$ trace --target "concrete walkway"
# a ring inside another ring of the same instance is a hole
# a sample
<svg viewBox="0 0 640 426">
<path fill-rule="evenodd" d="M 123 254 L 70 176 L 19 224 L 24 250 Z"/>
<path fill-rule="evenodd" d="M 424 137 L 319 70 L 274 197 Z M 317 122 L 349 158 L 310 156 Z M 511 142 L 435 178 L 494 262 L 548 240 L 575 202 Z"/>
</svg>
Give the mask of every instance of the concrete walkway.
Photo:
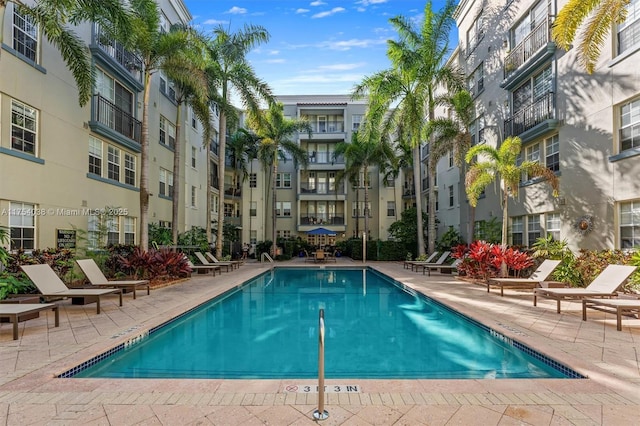
<svg viewBox="0 0 640 426">
<path fill-rule="evenodd" d="M 491 425 L 527 424 L 536 425 L 637 425 L 640 418 L 640 320 L 624 319 L 622 332 L 616 331 L 615 316 L 594 311 L 589 313 L 589 321 L 582 322 L 580 303 L 563 303 L 563 314 L 555 314 L 555 302 L 543 300 L 534 308 L 530 292 L 506 291 L 504 299 L 482 286 L 457 280 L 453 276 L 435 273 L 430 277 L 404 269 L 402 263 L 369 263 L 369 265 L 512 338 L 520 341 L 582 373 L 589 379 L 421 380 L 350 380 L 360 388 L 360 393 L 327 393 L 327 408 L 330 415 L 323 425 Z M 180 284 L 153 290 L 150 296 L 140 294 L 135 301 L 126 294 L 123 307 L 118 306 L 116 297 L 104 300 L 101 314 L 96 316 L 95 305 L 78 306 L 66 301 L 60 302 L 60 327 L 55 329 L 53 312 L 45 312 L 38 318 L 21 323 L 19 340 L 12 340 L 11 324 L 0 324 L 0 425 L 296 425 L 313 424 L 312 413 L 317 407 L 317 394 L 288 392 L 286 387 L 296 384 L 316 385 L 316 381 L 294 380 L 249 380 L 55 379 L 56 375 L 187 310 L 268 269 L 268 265 L 248 263 L 237 270 L 213 277 L 200 275 Z M 340 257 L 336 265 L 363 265 Z M 299 259 L 281 265 L 314 266 Z M 345 380 L 327 380 L 327 385 L 344 384 Z"/>
</svg>

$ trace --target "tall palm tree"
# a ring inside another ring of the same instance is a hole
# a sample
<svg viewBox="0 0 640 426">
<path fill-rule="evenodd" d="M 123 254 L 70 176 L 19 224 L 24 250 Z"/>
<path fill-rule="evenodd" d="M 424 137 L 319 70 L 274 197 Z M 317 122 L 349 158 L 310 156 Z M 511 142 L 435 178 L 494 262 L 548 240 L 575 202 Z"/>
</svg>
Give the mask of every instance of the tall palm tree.
<svg viewBox="0 0 640 426">
<path fill-rule="evenodd" d="M 26 4 L 20 0 L 0 0 L 0 45 L 3 40 L 6 7 L 8 3 L 12 3 L 18 7 L 21 14 L 28 17 L 31 21 L 53 46 L 57 48 L 67 66 L 72 73 L 77 86 L 80 106 L 84 106 L 91 98 L 93 90 L 93 80 L 91 56 L 84 42 L 68 25 L 76 25 L 82 22 L 97 22 L 106 33 L 113 36 L 117 34 L 121 36 L 127 33 L 130 23 L 127 11 L 121 0 L 87 1 L 57 0 L 38 0 L 32 5 Z"/>
<path fill-rule="evenodd" d="M 270 36 L 266 29 L 260 26 L 246 24 L 244 28 L 233 33 L 221 26 L 214 29 L 215 38 L 210 42 L 208 47 L 212 60 L 208 69 L 212 91 L 212 97 L 217 104 L 220 110 L 219 166 L 218 170 L 220 183 L 224 183 L 225 167 L 225 156 L 227 120 L 235 118 L 237 114 L 235 108 L 231 102 L 231 91 L 238 95 L 244 107 L 249 113 L 256 114 L 260 109 L 261 101 L 271 102 L 273 98 L 271 91 L 267 83 L 258 78 L 252 66 L 246 58 L 249 51 L 258 45 L 268 41 Z M 222 256 L 224 212 L 224 197 L 221 192 L 218 209 L 218 225 L 216 243 L 216 256 Z"/>
<path fill-rule="evenodd" d="M 462 90 L 452 94 L 448 94 L 440 98 L 438 103 L 446 108 L 447 111 L 453 114 L 449 117 L 439 117 L 429 122 L 429 132 L 432 136 L 432 141 L 430 154 L 438 158 L 442 158 L 447 152 L 453 152 L 454 162 L 457 167 L 462 168 L 464 165 L 464 157 L 471 146 L 472 136 L 469 129 L 475 118 L 475 105 L 472 95 L 466 90 Z M 470 213 L 470 222 L 467 231 L 470 239 L 473 239 L 475 207 L 469 203 Z M 430 170 L 430 173 L 435 173 L 435 170 Z"/>
<path fill-rule="evenodd" d="M 552 37 L 560 48 L 568 50 L 575 39 L 580 27 L 585 26 L 583 30 L 577 47 L 581 64 L 589 74 L 593 73 L 603 45 L 611 31 L 613 24 L 623 24 L 626 18 L 631 0 L 570 0 L 560 9 L 552 28 Z"/>
<path fill-rule="evenodd" d="M 472 163 L 474 157 L 479 156 L 478 161 L 473 163 L 467 172 L 465 181 L 467 195 L 469 199 L 469 203 L 475 207 L 480 196 L 487 186 L 497 180 L 500 182 L 500 188 L 502 192 L 501 205 L 503 213 L 502 234 L 502 245 L 507 246 L 508 226 L 508 196 L 517 197 L 522 174 L 527 173 L 531 178 L 540 177 L 547 181 L 552 186 L 554 198 L 558 196 L 559 188 L 559 180 L 553 171 L 538 162 L 525 161 L 518 165 L 518 157 L 521 151 L 521 140 L 517 137 L 509 137 L 497 148 L 492 147 L 485 144 L 475 145 L 468 150 L 465 157 L 466 163 Z"/>
<path fill-rule="evenodd" d="M 362 136 L 361 137 L 357 131 L 352 133 L 351 142 L 341 142 L 336 145 L 334 152 L 334 159 L 343 156 L 346 162 L 345 169 L 339 172 L 337 176 L 338 181 L 343 180 L 346 176 L 363 174 L 364 207 L 363 211 L 364 215 L 364 227 L 365 235 L 369 236 L 369 212 L 368 208 L 369 198 L 369 174 L 371 166 L 380 166 L 386 163 L 395 164 L 395 154 L 392 146 L 386 138 L 376 138 L 372 137 L 367 139 Z"/>
<path fill-rule="evenodd" d="M 307 153 L 296 141 L 291 139 L 300 132 L 306 132 L 311 139 L 312 135 L 312 126 L 306 119 L 290 119 L 284 117 L 283 104 L 274 102 L 270 104 L 267 110 L 261 111 L 256 114 L 252 113 L 248 114 L 248 123 L 261 140 L 260 146 L 261 158 L 270 165 L 271 172 L 272 208 L 272 252 L 274 256 L 277 251 L 276 231 L 277 205 L 276 180 L 278 168 L 278 162 L 280 158 L 286 158 L 285 152 L 289 154 L 294 161 L 306 168 L 308 161 Z"/>
<path fill-rule="evenodd" d="M 233 170 L 233 182 L 238 183 L 238 173 L 240 175 L 243 183 L 249 178 L 249 171 L 248 167 L 251 160 L 256 157 L 258 146 L 260 140 L 257 135 L 241 127 L 231 135 L 227 143 L 229 151 L 229 156 Z M 235 197 L 236 186 L 234 185 L 233 189 Z"/>
<path fill-rule="evenodd" d="M 207 63 L 206 58 L 205 41 L 203 37 L 192 29 L 183 27 L 190 35 L 189 42 L 185 49 L 167 58 L 162 65 L 162 69 L 169 79 L 173 81 L 175 90 L 176 112 L 175 126 L 176 130 L 173 167 L 173 181 L 174 187 L 172 201 L 172 233 L 173 245 L 178 244 L 181 182 L 180 178 L 182 171 L 182 142 L 180 138 L 182 123 L 182 107 L 186 105 L 191 107 L 196 117 L 203 127 L 203 139 L 206 143 L 211 137 L 212 132 L 211 119 L 211 111 L 209 107 L 208 88 L 208 79 L 205 69 Z"/>
<path fill-rule="evenodd" d="M 459 90 L 463 84 L 463 77 L 458 70 L 445 63 L 449 52 L 448 42 L 450 30 L 454 22 L 452 15 L 457 5 L 454 0 L 447 0 L 439 12 L 434 12 L 432 1 L 428 1 L 424 10 L 424 17 L 419 29 L 415 28 L 411 20 L 400 15 L 389 20 L 399 34 L 399 40 L 389 40 L 387 54 L 392 63 L 392 68 L 366 77 L 354 89 L 353 96 L 357 98 L 368 95 L 369 99 L 364 131 L 368 133 L 380 125 L 379 131 L 385 134 L 395 133 L 399 139 L 408 140 L 414 151 L 413 156 L 414 180 L 416 199 L 419 254 L 425 254 L 424 233 L 421 219 L 422 205 L 421 199 L 420 146 L 428 137 L 426 122 L 435 118 L 436 97 L 435 93 L 436 85 L 441 83 L 451 90 Z M 429 216 L 429 251 L 435 250 L 435 177 L 430 173 Z M 431 155 L 429 161 L 437 163 L 437 158 Z"/>
<path fill-rule="evenodd" d="M 150 190 L 149 185 L 149 107 L 151 75 L 163 68 L 170 59 L 189 47 L 190 37 L 190 32 L 178 27 L 173 28 L 168 32 L 163 31 L 160 25 L 160 19 L 161 13 L 156 2 L 152 0 L 129 0 L 132 14 L 132 24 L 124 45 L 131 51 L 136 53 L 142 59 L 143 87 L 143 93 L 141 134 L 140 213 L 140 245 L 145 251 L 148 247 L 148 214 Z"/>
</svg>

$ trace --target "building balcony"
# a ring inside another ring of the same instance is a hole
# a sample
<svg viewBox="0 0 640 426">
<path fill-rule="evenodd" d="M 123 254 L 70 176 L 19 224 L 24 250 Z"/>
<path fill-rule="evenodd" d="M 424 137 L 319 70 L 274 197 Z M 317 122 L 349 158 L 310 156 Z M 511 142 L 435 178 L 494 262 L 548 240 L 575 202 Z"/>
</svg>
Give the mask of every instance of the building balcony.
<svg viewBox="0 0 640 426">
<path fill-rule="evenodd" d="M 227 224 L 233 225 L 237 228 L 242 226 L 242 217 L 240 216 L 225 216 L 223 221 Z"/>
<path fill-rule="evenodd" d="M 555 109 L 555 95 L 552 91 L 543 96 L 529 105 L 517 111 L 508 119 L 504 123 L 504 131 L 505 137 L 516 136 L 520 137 L 523 143 L 528 141 L 546 132 L 556 128 L 558 125 Z"/>
<path fill-rule="evenodd" d="M 510 90 L 517 86 L 535 69 L 550 58 L 555 54 L 556 47 L 555 43 L 551 40 L 548 20 L 545 20 L 539 25 L 516 46 L 505 58 L 503 72 L 504 80 L 499 86 L 507 90 Z"/>
<path fill-rule="evenodd" d="M 225 194 L 225 198 L 232 197 L 236 197 L 238 198 L 242 196 L 242 190 L 241 188 L 229 185 L 225 185 L 224 194 Z"/>
<path fill-rule="evenodd" d="M 313 184 L 306 182 L 300 184 L 299 200 L 315 200 L 322 199 L 326 197 L 335 200 L 335 199 L 342 200 L 346 197 L 346 188 L 344 184 L 339 184 L 337 187 L 324 183 L 317 182 Z"/>
<path fill-rule="evenodd" d="M 140 90 L 143 90 L 142 74 L 143 66 L 141 58 L 125 49 L 122 44 L 108 37 L 98 24 L 95 24 L 93 28 L 93 35 L 90 50 L 94 56 L 100 58 L 102 62 L 108 65 L 112 72 L 115 72 L 121 78 L 128 81 L 131 86 L 136 87 Z M 123 74 L 122 70 L 127 70 Z M 115 62 L 116 67 L 112 66 Z"/>
<path fill-rule="evenodd" d="M 344 215 L 339 214 L 335 215 L 323 214 L 316 214 L 314 215 L 307 215 L 299 217 L 299 228 L 309 226 L 309 230 L 315 228 L 319 226 L 327 227 L 329 229 L 334 230 L 338 230 L 342 231 L 345 225 L 345 220 Z M 335 229 L 334 226 L 340 227 L 340 229 Z"/>
<path fill-rule="evenodd" d="M 89 123 L 90 128 L 95 132 L 120 143 L 136 152 L 140 152 L 141 132 L 141 122 L 133 117 L 130 113 L 126 112 L 99 94 L 95 94 L 92 99 L 91 121 Z"/>
<path fill-rule="evenodd" d="M 309 165 L 326 165 L 345 164 L 344 156 L 339 156 L 336 158 L 334 158 L 333 152 L 326 152 L 308 151 L 308 157 Z"/>
</svg>

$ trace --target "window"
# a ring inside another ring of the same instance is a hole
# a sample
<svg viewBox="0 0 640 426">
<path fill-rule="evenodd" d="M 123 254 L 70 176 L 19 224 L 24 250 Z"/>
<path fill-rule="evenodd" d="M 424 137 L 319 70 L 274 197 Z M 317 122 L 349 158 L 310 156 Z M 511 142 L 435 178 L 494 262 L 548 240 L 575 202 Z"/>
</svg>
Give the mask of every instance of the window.
<svg viewBox="0 0 640 426">
<path fill-rule="evenodd" d="M 159 72 L 160 82 L 160 92 L 167 96 L 170 100 L 175 100 L 175 92 L 174 83 L 169 79 L 166 76 L 162 71 Z"/>
<path fill-rule="evenodd" d="M 160 119 L 160 143 L 172 149 L 176 148 L 175 147 L 176 129 L 174 125 L 168 121 L 165 117 L 161 116 Z"/>
<path fill-rule="evenodd" d="M 251 201 L 250 204 L 250 216 L 255 217 L 257 216 L 257 202 L 255 201 Z"/>
<path fill-rule="evenodd" d="M 90 136 L 89 141 L 89 173 L 94 174 L 100 176 L 102 175 L 102 143 L 100 140 Z"/>
<path fill-rule="evenodd" d="M 363 120 L 363 115 L 358 115 L 354 114 L 353 116 L 352 114 L 352 131 L 357 131 L 359 130 Z"/>
<path fill-rule="evenodd" d="M 448 153 L 448 167 L 451 168 L 454 166 L 454 154 L 453 150 L 450 150 Z"/>
<path fill-rule="evenodd" d="M 289 230 L 282 230 L 281 232 L 281 236 L 283 239 L 287 239 L 287 240 L 291 238 L 291 231 Z"/>
<path fill-rule="evenodd" d="M 387 216 L 389 217 L 393 217 L 396 215 L 395 208 L 395 201 L 387 201 Z"/>
<path fill-rule="evenodd" d="M 631 248 L 636 248 L 640 247 L 640 201 L 633 201 L 631 202 L 627 202 L 620 204 L 620 246 L 622 249 Z"/>
<path fill-rule="evenodd" d="M 124 244 L 135 244 L 136 235 L 135 228 L 135 218 L 129 217 L 124 217 Z"/>
<path fill-rule="evenodd" d="M 133 94 L 116 80 L 99 68 L 95 68 L 96 78 L 95 84 L 96 86 L 96 91 L 104 100 L 101 101 L 99 110 L 95 112 L 96 115 L 94 119 L 125 136 L 131 138 L 139 138 L 139 128 L 134 118 L 135 114 L 133 110 Z"/>
<path fill-rule="evenodd" d="M 540 143 L 535 143 L 530 145 L 525 148 L 525 160 L 531 162 L 540 163 Z M 527 174 L 523 175 L 523 180 L 529 181 L 533 178 Z"/>
<path fill-rule="evenodd" d="M 291 173 L 278 173 L 276 177 L 276 187 L 279 188 L 291 188 Z"/>
<path fill-rule="evenodd" d="M 197 148 L 195 147 L 191 147 L 191 167 L 195 169 L 197 165 Z"/>
<path fill-rule="evenodd" d="M 487 236 L 487 223 L 484 219 L 479 221 L 474 222 L 474 235 L 473 239 L 476 240 L 486 240 Z"/>
<path fill-rule="evenodd" d="M 531 9 L 527 13 L 510 31 L 511 47 L 513 49 L 519 45 L 540 25 L 548 20 L 548 11 L 547 0 L 542 0 Z M 531 50 L 531 46 L 525 46 L 530 50 Z M 529 54 L 534 52 L 528 52 Z"/>
<path fill-rule="evenodd" d="M 224 203 L 224 216 L 227 217 L 233 217 L 234 215 L 234 205 L 231 203 Z"/>
<path fill-rule="evenodd" d="M 453 207 L 454 205 L 454 188 L 452 185 L 448 187 L 449 199 L 449 207 Z"/>
<path fill-rule="evenodd" d="M 159 220 L 159 227 L 161 228 L 168 229 L 172 229 L 172 222 L 168 221 Z"/>
<path fill-rule="evenodd" d="M 291 215 L 291 202 L 277 202 L 276 205 L 277 216 L 286 217 L 290 217 Z"/>
<path fill-rule="evenodd" d="M 474 70 L 468 78 L 467 82 L 468 88 L 469 93 L 473 96 L 475 96 L 482 92 L 484 88 L 484 67 L 482 61 L 479 66 Z"/>
<path fill-rule="evenodd" d="M 191 121 L 191 125 L 193 129 L 197 129 L 197 119 L 195 110 L 192 108 L 190 108 Z"/>
<path fill-rule="evenodd" d="M 13 49 L 26 58 L 37 63 L 38 33 L 38 28 L 37 26 L 30 17 L 20 14 L 18 7 L 14 7 L 13 22 Z"/>
<path fill-rule="evenodd" d="M 627 8 L 627 16 L 625 22 L 619 25 L 617 30 L 618 32 L 617 37 L 618 43 L 618 55 L 632 48 L 640 43 L 640 0 L 631 0 L 631 1 Z"/>
<path fill-rule="evenodd" d="M 172 172 L 161 168 L 159 178 L 159 192 L 160 196 L 172 198 L 173 196 L 173 176 Z"/>
<path fill-rule="evenodd" d="M 524 242 L 524 217 L 513 217 L 511 220 L 511 229 L 512 245 L 522 246 Z"/>
<path fill-rule="evenodd" d="M 257 186 L 257 174 L 255 173 L 250 173 L 249 178 L 249 187 L 252 188 L 256 188 Z"/>
<path fill-rule="evenodd" d="M 38 119 L 38 114 L 37 110 L 23 103 L 16 100 L 12 100 L 11 105 L 11 148 L 32 155 L 36 154 L 37 129 Z"/>
<path fill-rule="evenodd" d="M 191 207 L 196 208 L 197 205 L 196 200 L 197 202 L 196 196 L 197 198 L 197 191 L 195 186 L 191 186 Z"/>
<path fill-rule="evenodd" d="M 470 54 L 475 48 L 478 45 L 484 34 L 484 22 L 483 11 L 481 11 L 472 24 L 470 28 L 467 32 L 467 54 Z"/>
<path fill-rule="evenodd" d="M 546 167 L 554 172 L 558 172 L 560 170 L 559 149 L 559 136 L 557 135 L 552 136 L 552 137 L 545 139 L 545 161 Z"/>
<path fill-rule="evenodd" d="M 527 218 L 527 228 L 528 246 L 532 247 L 536 240 L 542 236 L 542 232 L 540 220 L 540 215 L 529 215 Z"/>
<path fill-rule="evenodd" d="M 219 199 L 218 195 L 214 194 L 211 194 L 211 204 L 210 208 L 212 212 L 212 214 L 217 215 L 219 210 Z"/>
<path fill-rule="evenodd" d="M 353 217 L 364 217 L 364 213 L 365 203 L 362 201 L 358 202 L 352 202 L 352 213 Z M 373 217 L 371 215 L 371 202 L 367 203 L 367 212 L 369 217 Z"/>
<path fill-rule="evenodd" d="M 634 148 L 640 147 L 640 98 L 625 104 L 620 107 L 620 116 L 621 118 L 619 135 L 620 141 L 620 152 Z"/>
<path fill-rule="evenodd" d="M 108 178 L 114 180 L 119 181 L 120 173 L 120 151 L 116 148 L 109 145 L 107 152 L 107 164 Z"/>
<path fill-rule="evenodd" d="M 548 213 L 544 216 L 546 216 L 546 235 L 549 236 L 550 234 L 555 241 L 561 241 L 560 235 L 561 221 L 559 213 Z"/>
<path fill-rule="evenodd" d="M 471 124 L 469 128 L 469 132 L 471 136 L 471 144 L 473 145 L 480 144 L 484 143 L 484 133 L 485 123 L 484 116 L 480 116 L 474 120 Z"/>
<path fill-rule="evenodd" d="M 95 249 L 99 248 L 100 241 L 99 240 L 100 231 L 99 228 L 99 219 L 97 215 L 88 215 L 88 228 L 87 226 L 88 233 L 88 248 Z"/>
<path fill-rule="evenodd" d="M 164 33 L 168 33 L 170 28 L 170 23 L 164 12 L 161 12 L 159 18 L 160 18 L 159 27 L 160 31 Z"/>
<path fill-rule="evenodd" d="M 130 186 L 135 186 L 136 172 L 136 160 L 135 156 L 125 152 L 124 155 L 125 164 L 124 171 L 125 175 L 124 178 L 125 184 L 132 185 Z"/>
<path fill-rule="evenodd" d="M 18 202 L 10 202 L 9 223 L 11 243 L 11 250 L 23 249 L 26 250 L 33 250 L 35 247 L 35 213 L 36 205 Z"/>
</svg>

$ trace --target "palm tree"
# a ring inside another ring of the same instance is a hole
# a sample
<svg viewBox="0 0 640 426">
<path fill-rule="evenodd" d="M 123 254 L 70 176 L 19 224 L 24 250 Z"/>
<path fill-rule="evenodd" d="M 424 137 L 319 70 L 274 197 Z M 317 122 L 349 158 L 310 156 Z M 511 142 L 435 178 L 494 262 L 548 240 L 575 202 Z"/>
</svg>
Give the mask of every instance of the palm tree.
<svg viewBox="0 0 640 426">
<path fill-rule="evenodd" d="M 249 113 L 256 114 L 260 109 L 260 101 L 272 102 L 273 97 L 271 90 L 267 84 L 258 78 L 253 68 L 246 58 L 247 53 L 256 46 L 269 40 L 269 33 L 262 26 L 245 25 L 243 29 L 232 34 L 220 25 L 214 31 L 215 37 L 209 44 L 208 48 L 212 58 L 208 71 L 210 78 L 212 100 L 216 102 L 220 110 L 219 166 L 218 170 L 220 183 L 224 183 L 225 167 L 225 155 L 227 120 L 233 121 L 237 114 L 235 108 L 231 102 L 231 89 L 238 95 L 244 107 Z M 218 223 L 216 243 L 216 256 L 222 256 L 224 212 L 224 197 L 221 192 L 218 209 Z"/>
<path fill-rule="evenodd" d="M 276 187 L 276 181 L 279 158 L 286 158 L 285 153 L 289 154 L 294 161 L 306 168 L 308 161 L 308 153 L 291 138 L 301 132 L 306 132 L 311 139 L 312 135 L 312 127 L 306 119 L 289 119 L 284 117 L 283 104 L 274 102 L 270 104 L 268 109 L 255 114 L 248 114 L 248 123 L 261 140 L 260 147 L 262 161 L 271 167 L 272 213 L 272 252 L 275 256 L 277 247 L 276 234 L 276 220 L 277 216 L 276 207 L 277 200 Z"/>
<path fill-rule="evenodd" d="M 344 156 L 346 162 L 345 169 L 338 173 L 337 180 L 341 181 L 347 176 L 358 175 L 363 172 L 364 207 L 363 211 L 364 215 L 364 226 L 365 235 L 369 236 L 369 213 L 368 209 L 369 197 L 369 172 L 371 167 L 383 165 L 386 163 L 395 164 L 395 159 L 394 150 L 386 138 L 372 138 L 366 139 L 356 131 L 352 133 L 351 143 L 341 142 L 336 145 L 334 153 L 334 158 Z"/>
<path fill-rule="evenodd" d="M 178 244 L 181 182 L 180 178 L 182 171 L 182 142 L 180 138 L 182 123 L 182 105 L 189 105 L 203 128 L 203 138 L 205 142 L 210 140 L 212 131 L 208 94 L 208 78 L 205 72 L 206 60 L 205 41 L 203 37 L 191 29 L 183 28 L 191 34 L 190 42 L 184 50 L 178 52 L 165 60 L 161 69 L 174 84 L 175 92 L 175 100 L 177 104 L 175 124 L 176 131 L 174 151 L 173 174 L 172 223 L 172 233 L 173 245 Z"/>
<path fill-rule="evenodd" d="M 613 24 L 623 24 L 626 18 L 631 0 L 569 0 L 562 8 L 558 14 L 552 28 L 552 37 L 560 48 L 568 50 L 575 39 L 580 26 L 585 25 L 577 48 L 580 62 L 589 74 L 593 73 L 595 69 L 595 64 L 599 57 L 602 47 L 611 31 Z"/>
<path fill-rule="evenodd" d="M 129 27 L 129 16 L 120 0 L 89 1 L 53 0 L 38 0 L 34 5 L 28 5 L 20 0 L 0 0 L 0 45 L 3 40 L 6 5 L 13 2 L 19 9 L 20 13 L 31 21 L 53 46 L 57 48 L 68 68 L 72 73 L 77 85 L 80 106 L 84 106 L 91 98 L 93 90 L 93 80 L 91 56 L 84 42 L 68 25 L 74 25 L 84 22 L 94 22 L 99 24 L 103 31 L 111 35 L 121 35 L 126 34 Z"/>
<path fill-rule="evenodd" d="M 357 98 L 368 95 L 369 99 L 364 132 L 369 132 L 379 126 L 377 130 L 385 134 L 395 133 L 399 139 L 408 141 L 413 150 L 414 180 L 416 199 L 419 254 L 425 254 L 424 233 L 421 217 L 422 207 L 421 197 L 420 146 L 428 137 L 426 122 L 434 119 L 436 103 L 435 90 L 436 84 L 442 84 L 451 90 L 459 90 L 463 84 L 463 78 L 459 71 L 446 64 L 446 57 L 449 52 L 448 41 L 450 29 L 454 22 L 452 17 L 457 3 L 453 0 L 448 0 L 438 13 L 433 11 L 432 1 L 428 1 L 424 10 L 424 18 L 419 29 L 414 28 L 411 20 L 402 16 L 394 17 L 390 21 L 401 37 L 398 41 L 389 40 L 387 54 L 392 63 L 392 68 L 366 77 L 354 89 L 353 96 Z M 430 173 L 429 251 L 435 250 L 435 177 Z M 437 163 L 435 156 L 430 156 L 429 162 Z"/>
<path fill-rule="evenodd" d="M 148 247 L 148 214 L 150 190 L 149 185 L 149 112 L 150 84 L 152 74 L 163 68 L 171 59 L 189 47 L 191 33 L 179 27 L 173 27 L 171 31 L 165 33 L 160 26 L 160 13 L 157 4 L 154 0 L 130 0 L 132 15 L 132 24 L 124 44 L 129 50 L 138 54 L 142 61 L 143 83 L 144 87 L 143 92 L 141 135 L 140 212 L 140 245 L 145 251 Z M 172 226 L 177 227 L 176 222 Z"/>
<path fill-rule="evenodd" d="M 475 118 L 475 105 L 472 95 L 466 90 L 462 90 L 450 95 L 446 95 L 440 99 L 438 103 L 446 108 L 453 115 L 450 117 L 439 117 L 429 122 L 429 132 L 432 136 L 432 141 L 430 155 L 441 158 L 447 153 L 452 151 L 455 165 L 461 169 L 464 165 L 464 157 L 471 146 L 472 136 L 469 129 Z M 470 221 L 468 231 L 469 238 L 473 239 L 475 207 L 469 203 L 470 213 Z M 429 173 L 436 173 L 433 169 Z"/>
<path fill-rule="evenodd" d="M 465 181 L 467 194 L 470 204 L 475 207 L 480 196 L 487 186 L 497 180 L 500 182 L 500 188 L 502 192 L 501 202 L 503 214 L 502 233 L 502 245 L 507 246 L 508 208 L 508 196 L 517 197 L 522 174 L 525 173 L 532 178 L 539 177 L 548 182 L 552 186 L 554 198 L 558 196 L 559 186 L 559 181 L 555 173 L 540 163 L 531 161 L 525 161 L 518 165 L 518 158 L 521 151 L 521 140 L 517 137 L 508 137 L 498 149 L 484 144 L 472 146 L 467 152 L 465 157 L 466 163 L 471 163 L 476 155 L 481 157 L 478 161 L 473 163 L 467 172 Z"/>
<path fill-rule="evenodd" d="M 229 155 L 234 174 L 233 179 L 234 184 L 238 182 L 238 173 L 240 173 L 242 178 L 242 182 L 245 182 L 249 176 L 249 171 L 248 167 L 249 163 L 257 154 L 258 145 L 260 141 L 259 137 L 255 134 L 243 128 L 240 128 L 230 136 L 228 141 Z M 236 185 L 233 188 L 233 195 L 235 196 Z"/>
</svg>

